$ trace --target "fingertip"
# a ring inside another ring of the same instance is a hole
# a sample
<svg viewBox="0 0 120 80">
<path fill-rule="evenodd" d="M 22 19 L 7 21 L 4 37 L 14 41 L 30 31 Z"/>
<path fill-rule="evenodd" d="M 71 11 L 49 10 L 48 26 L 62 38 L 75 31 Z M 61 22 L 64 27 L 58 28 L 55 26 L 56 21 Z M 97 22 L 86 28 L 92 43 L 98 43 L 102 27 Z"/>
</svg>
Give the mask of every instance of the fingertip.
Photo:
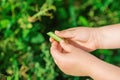
<svg viewBox="0 0 120 80">
<path fill-rule="evenodd" d="M 63 48 L 65 49 L 66 48 L 71 46 L 66 42 L 68 41 L 62 40 L 61 39 L 60 44 L 62 47 Z"/>
<path fill-rule="evenodd" d="M 49 38 L 49 41 L 52 42 L 51 38 Z"/>
<path fill-rule="evenodd" d="M 60 33 L 60 31 L 56 30 L 55 29 L 55 33 Z"/>
<path fill-rule="evenodd" d="M 50 42 L 54 42 L 55 40 L 52 38 L 49 39 Z"/>
<path fill-rule="evenodd" d="M 62 44 L 66 44 L 68 43 L 64 41 L 66 40 L 61 40 L 60 42 L 61 46 Z"/>
<path fill-rule="evenodd" d="M 52 42 L 52 46 L 54 46 L 54 47 L 58 45 L 58 42 L 54 41 Z"/>
<path fill-rule="evenodd" d="M 59 36 L 61 35 L 60 31 L 56 30 L 55 29 L 55 34 Z"/>
</svg>

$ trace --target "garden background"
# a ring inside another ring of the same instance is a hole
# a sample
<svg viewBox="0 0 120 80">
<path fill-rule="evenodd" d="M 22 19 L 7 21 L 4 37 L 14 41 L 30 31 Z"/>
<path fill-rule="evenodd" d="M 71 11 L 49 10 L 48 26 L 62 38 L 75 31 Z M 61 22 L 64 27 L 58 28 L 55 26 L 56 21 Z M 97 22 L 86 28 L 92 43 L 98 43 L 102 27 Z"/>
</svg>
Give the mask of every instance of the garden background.
<svg viewBox="0 0 120 80">
<path fill-rule="evenodd" d="M 60 71 L 56 65 L 55 65 L 53 60 L 49 52 L 50 45 L 49 38 L 46 34 L 47 32 L 57 30 L 61 30 L 69 28 L 81 26 L 94 27 L 98 27 L 113 24 L 119 23 L 120 21 L 120 0 L 0 0 L 0 80 L 53 80 L 93 80 L 87 77 L 75 77 L 66 75 Z M 115 65 L 120 66 L 120 50 L 116 49 L 114 50 L 97 50 L 91 53 L 94 55 L 109 63 L 111 63 Z"/>
</svg>

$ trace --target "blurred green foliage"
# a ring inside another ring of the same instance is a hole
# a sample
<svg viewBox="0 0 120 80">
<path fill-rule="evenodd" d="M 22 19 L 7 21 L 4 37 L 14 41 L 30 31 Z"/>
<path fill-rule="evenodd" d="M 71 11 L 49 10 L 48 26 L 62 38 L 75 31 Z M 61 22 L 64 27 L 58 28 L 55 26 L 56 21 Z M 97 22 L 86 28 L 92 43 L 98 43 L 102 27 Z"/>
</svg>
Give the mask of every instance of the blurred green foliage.
<svg viewBox="0 0 120 80">
<path fill-rule="evenodd" d="M 120 22 L 120 1 L 118 0 L 0 0 L 0 65 L 0 74 L 1 72 L 0 79 L 4 73 L 6 80 L 87 80 L 91 80 L 91 79 L 84 77 L 74 77 L 63 74 L 55 65 L 49 52 L 50 44 L 48 40 L 48 36 L 46 34 L 48 31 L 61 30 L 73 27 L 80 26 L 97 27 L 106 25 L 111 24 L 115 24 Z M 98 50 L 93 52 L 93 54 L 107 62 L 120 66 L 120 50 Z"/>
</svg>

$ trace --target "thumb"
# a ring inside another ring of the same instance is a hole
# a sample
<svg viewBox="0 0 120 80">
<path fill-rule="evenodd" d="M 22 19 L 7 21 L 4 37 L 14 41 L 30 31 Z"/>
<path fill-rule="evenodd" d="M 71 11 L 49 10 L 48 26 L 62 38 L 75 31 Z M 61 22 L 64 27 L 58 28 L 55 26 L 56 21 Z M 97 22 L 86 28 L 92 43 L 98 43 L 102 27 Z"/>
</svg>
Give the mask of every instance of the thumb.
<svg viewBox="0 0 120 80">
<path fill-rule="evenodd" d="M 73 49 L 74 51 L 75 47 L 70 44 L 69 43 L 64 41 L 63 39 L 60 43 L 61 47 L 67 52 L 72 52 Z"/>
<path fill-rule="evenodd" d="M 73 31 L 65 30 L 63 31 L 55 31 L 55 34 L 59 36 L 59 37 L 66 38 L 70 38 L 74 37 L 74 32 Z"/>
</svg>

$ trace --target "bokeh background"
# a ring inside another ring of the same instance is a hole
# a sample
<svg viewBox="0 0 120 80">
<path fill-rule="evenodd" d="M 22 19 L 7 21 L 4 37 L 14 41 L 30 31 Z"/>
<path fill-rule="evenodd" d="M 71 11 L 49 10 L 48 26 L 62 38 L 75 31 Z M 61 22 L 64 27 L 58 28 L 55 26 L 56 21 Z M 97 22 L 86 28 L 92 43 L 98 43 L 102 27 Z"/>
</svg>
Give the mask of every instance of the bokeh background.
<svg viewBox="0 0 120 80">
<path fill-rule="evenodd" d="M 47 32 L 57 30 L 61 30 L 69 28 L 81 26 L 94 27 L 98 27 L 112 24 L 116 24 L 120 22 L 120 0 L 0 0 L 0 80 L 53 80 L 93 80 L 88 77 L 75 77 L 67 75 L 61 72 L 55 64 L 49 52 L 50 45 L 49 38 L 46 34 Z M 115 65 L 120 66 L 120 49 L 115 49 L 117 50 L 97 50 L 91 53 L 94 55 L 107 62 Z"/>
</svg>

